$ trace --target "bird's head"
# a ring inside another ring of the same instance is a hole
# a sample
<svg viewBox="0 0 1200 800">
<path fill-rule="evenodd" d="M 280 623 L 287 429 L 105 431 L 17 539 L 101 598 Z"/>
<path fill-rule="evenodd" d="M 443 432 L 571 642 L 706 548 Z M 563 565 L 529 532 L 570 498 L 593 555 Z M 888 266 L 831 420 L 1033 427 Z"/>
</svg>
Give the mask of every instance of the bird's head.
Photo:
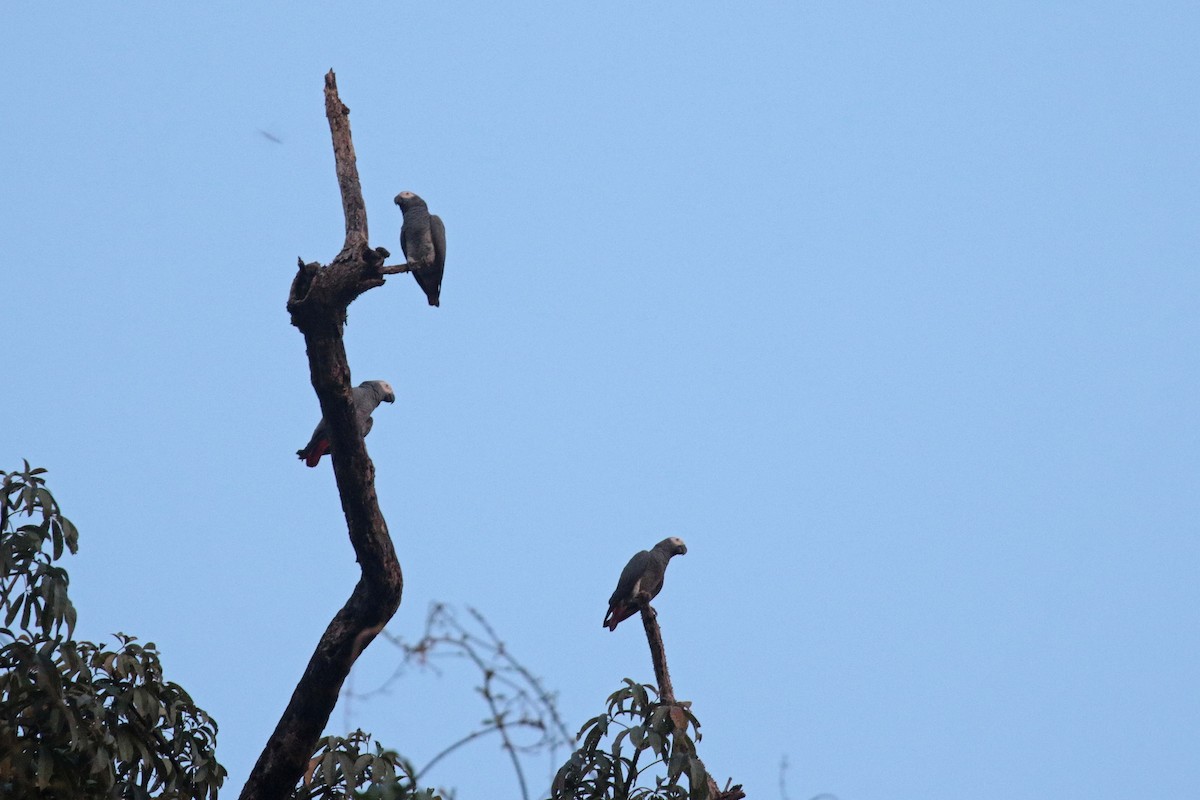
<svg viewBox="0 0 1200 800">
<path fill-rule="evenodd" d="M 387 381 L 379 380 L 369 381 L 364 382 L 363 386 L 372 385 L 382 392 L 382 399 L 389 403 L 395 402 L 395 395 L 392 387 Z"/>
<path fill-rule="evenodd" d="M 687 550 L 686 545 L 682 539 L 678 537 L 670 537 L 661 541 L 656 547 L 664 549 L 670 556 L 686 554 Z"/>
<path fill-rule="evenodd" d="M 425 205 L 423 200 L 413 192 L 408 191 L 404 191 L 395 196 L 394 203 L 400 207 L 402 211 L 419 206 Z"/>
</svg>

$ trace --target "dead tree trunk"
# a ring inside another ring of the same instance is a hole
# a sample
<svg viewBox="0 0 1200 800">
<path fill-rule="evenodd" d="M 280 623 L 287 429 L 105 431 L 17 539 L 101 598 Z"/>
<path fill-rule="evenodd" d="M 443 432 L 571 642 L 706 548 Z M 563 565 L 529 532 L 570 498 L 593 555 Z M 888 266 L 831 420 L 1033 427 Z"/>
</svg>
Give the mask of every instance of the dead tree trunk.
<svg viewBox="0 0 1200 800">
<path fill-rule="evenodd" d="M 369 248 L 366 211 L 359 182 L 348 118 L 349 110 L 339 98 L 333 70 L 325 76 L 325 100 L 345 218 L 345 241 L 342 250 L 328 266 L 301 261 L 286 304 L 293 324 L 305 335 L 311 378 L 331 439 L 333 468 L 352 546 L 362 574 L 347 602 L 326 628 L 280 720 L 253 769 L 241 793 L 242 800 L 274 800 L 287 797 L 298 782 L 337 701 L 342 684 L 359 654 L 388 622 L 400 605 L 403 586 L 401 567 L 379 507 L 374 484 L 374 466 L 365 449 L 351 400 L 350 371 L 342 336 L 348 305 L 363 292 L 383 284 L 385 248 Z M 387 274 L 403 270 L 388 267 Z"/>
</svg>

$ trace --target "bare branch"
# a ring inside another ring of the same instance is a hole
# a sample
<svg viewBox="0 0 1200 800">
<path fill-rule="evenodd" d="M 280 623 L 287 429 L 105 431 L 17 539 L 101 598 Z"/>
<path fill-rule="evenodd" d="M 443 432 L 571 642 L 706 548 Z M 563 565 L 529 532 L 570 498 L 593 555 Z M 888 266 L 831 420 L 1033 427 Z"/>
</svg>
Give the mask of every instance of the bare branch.
<svg viewBox="0 0 1200 800">
<path fill-rule="evenodd" d="M 491 626 L 478 610 L 468 607 L 469 612 L 487 632 L 491 638 L 498 654 L 506 661 L 510 668 L 522 677 L 534 690 L 542 706 L 547 712 L 563 740 L 570 741 L 572 737 L 565 724 L 558 712 L 554 694 L 545 688 L 540 679 L 532 673 L 509 653 Z"/>
<path fill-rule="evenodd" d="M 351 402 L 350 372 L 342 336 L 347 307 L 359 294 L 384 282 L 379 270 L 388 254 L 385 249 L 368 247 L 366 214 L 358 179 L 346 108 L 339 99 L 332 70 L 325 78 L 326 107 L 333 140 L 336 168 L 346 221 L 345 247 L 328 267 L 301 261 L 287 301 L 293 322 L 305 336 L 311 378 L 333 445 L 333 468 L 349 535 L 362 574 L 351 595 L 324 632 L 282 716 L 242 790 L 242 800 L 280 800 L 288 796 L 302 776 L 355 659 L 399 608 L 403 586 L 401 569 L 375 494 L 373 463 L 367 453 Z"/>
<path fill-rule="evenodd" d="M 492 713 L 492 722 L 501 735 L 503 746 L 508 753 L 517 777 L 523 800 L 529 800 L 529 796 L 526 778 L 514 744 L 508 732 L 508 728 L 503 714 L 490 687 L 491 680 L 495 673 L 488 673 L 485 679 L 482 693 Z M 477 666 L 483 666 L 478 661 Z"/>
<path fill-rule="evenodd" d="M 355 155 L 348 118 L 350 109 L 342 103 L 338 94 L 335 74 L 331 69 L 325 76 L 325 98 L 326 114 L 330 127 L 335 159 L 336 172 L 344 211 L 346 235 L 342 255 L 361 247 L 366 247 L 369 239 L 366 211 L 357 170 Z"/>
<path fill-rule="evenodd" d="M 726 787 L 724 790 L 720 789 L 709 773 L 707 780 L 709 795 L 710 800 L 742 800 L 746 796 L 741 784 L 732 785 L 732 779 L 727 780 Z"/>
<path fill-rule="evenodd" d="M 555 695 L 546 689 L 540 680 L 514 657 L 483 615 L 469 606 L 470 621 L 460 619 L 448 605 L 436 603 L 431 606 L 423 635 L 411 644 L 385 631 L 382 635 L 403 652 L 402 663 L 378 688 L 355 696 L 365 698 L 388 691 L 409 664 L 439 672 L 434 661 L 449 658 L 466 660 L 481 675 L 476 690 L 488 706 L 488 714 L 480 727 L 469 732 L 434 757 L 418 774 L 422 777 L 448 753 L 493 732 L 500 734 L 501 748 L 507 751 L 523 796 L 529 798 L 528 766 L 519 755 L 547 752 L 554 764 L 558 748 L 574 741 L 557 709 Z"/>
<path fill-rule="evenodd" d="M 657 619 L 657 614 L 643 594 L 641 598 L 641 614 L 650 650 L 659 691 L 659 701 L 665 705 L 677 705 L 666 661 L 665 649 Z M 724 790 L 719 788 L 709 773 L 706 778 L 709 800 L 740 800 L 746 796 L 740 785 L 732 785 L 732 780 L 728 781 Z M 698 787 L 692 786 L 692 794 L 696 795 Z"/>
<path fill-rule="evenodd" d="M 437 754 L 422 768 L 413 776 L 414 780 L 418 780 L 443 758 L 466 744 L 490 733 L 500 731 L 499 725 L 488 725 L 466 735 L 445 748 Z M 517 721 L 514 725 L 533 726 L 529 721 Z"/>
<path fill-rule="evenodd" d="M 661 631 L 656 619 L 657 615 L 654 609 L 647 603 L 643 603 L 641 607 L 641 615 L 648 641 L 659 691 L 660 701 L 664 704 L 672 705 L 676 703 L 674 695 L 666 660 L 665 649 L 661 635 Z"/>
</svg>

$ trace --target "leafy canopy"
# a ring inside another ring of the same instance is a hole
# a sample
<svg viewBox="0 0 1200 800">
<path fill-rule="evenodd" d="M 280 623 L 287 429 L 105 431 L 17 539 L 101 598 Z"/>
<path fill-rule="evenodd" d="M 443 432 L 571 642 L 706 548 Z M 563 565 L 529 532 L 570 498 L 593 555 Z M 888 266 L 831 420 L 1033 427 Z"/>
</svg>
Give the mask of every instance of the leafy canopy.
<svg viewBox="0 0 1200 800">
<path fill-rule="evenodd" d="M 22 471 L 0 472 L 0 607 L 5 625 L 0 630 L 0 797 L 140 800 L 147 798 L 214 800 L 227 772 L 215 759 L 217 725 L 178 684 L 165 680 L 154 643 L 139 645 L 134 637 L 117 633 L 115 650 L 92 642 L 72 640 L 77 615 L 68 595 L 68 572 L 55 564 L 65 553 L 78 551 L 78 533 L 45 486 L 44 469 L 31 469 L 27 461 Z"/>
</svg>

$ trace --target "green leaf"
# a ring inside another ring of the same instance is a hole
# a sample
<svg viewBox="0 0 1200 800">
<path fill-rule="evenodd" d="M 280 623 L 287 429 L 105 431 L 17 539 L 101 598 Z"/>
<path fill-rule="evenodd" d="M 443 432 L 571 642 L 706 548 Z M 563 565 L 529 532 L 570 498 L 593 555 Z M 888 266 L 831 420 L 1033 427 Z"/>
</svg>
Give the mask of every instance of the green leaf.
<svg viewBox="0 0 1200 800">
<path fill-rule="evenodd" d="M 96 775 L 105 771 L 110 766 L 109 753 L 104 747 L 98 745 L 92 754 L 90 774 Z"/>
<path fill-rule="evenodd" d="M 346 783 L 347 789 L 352 789 L 357 785 L 356 781 L 357 775 L 354 761 L 348 753 L 340 752 L 337 755 L 337 760 L 342 776 Z"/>
<path fill-rule="evenodd" d="M 132 690 L 132 702 L 133 706 L 146 722 L 152 725 L 156 724 L 158 720 L 159 705 L 156 700 L 146 688 L 142 687 L 137 687 Z"/>
<path fill-rule="evenodd" d="M 61 516 L 60 521 L 63 528 L 65 542 L 72 555 L 78 552 L 78 531 L 75 525 L 67 518 Z"/>
<path fill-rule="evenodd" d="M 23 630 L 28 631 L 30 618 L 33 609 L 35 598 L 31 595 L 26 595 L 24 609 L 22 613 L 20 626 Z"/>
<path fill-rule="evenodd" d="M 53 766 L 50 749 L 44 746 L 38 749 L 35 771 L 35 780 L 36 786 L 40 789 L 46 789 L 50 784 L 53 774 Z"/>
<path fill-rule="evenodd" d="M 322 758 L 318 766 L 318 773 L 321 777 L 321 783 L 328 785 L 333 785 L 336 781 L 336 758 L 333 752 L 326 752 Z"/>
<path fill-rule="evenodd" d="M 52 542 L 52 560 L 58 560 L 62 556 L 65 543 L 61 524 L 56 524 L 51 526 Z"/>
<path fill-rule="evenodd" d="M 634 684 L 631 688 L 636 705 L 634 706 L 639 710 L 645 709 L 649 702 L 648 694 L 645 687 L 640 684 Z"/>
<path fill-rule="evenodd" d="M 586 721 L 581 727 L 575 737 L 578 740 L 583 737 L 585 731 L 591 727 L 598 724 L 603 718 L 602 716 L 597 716 Z"/>
<path fill-rule="evenodd" d="M 5 628 L 9 627 L 20 611 L 25 600 L 25 596 L 19 593 L 11 602 L 6 599 L 5 600 L 9 605 L 9 609 L 5 617 Z"/>
<path fill-rule="evenodd" d="M 629 731 L 629 738 L 632 744 L 638 749 L 642 749 L 646 731 L 644 727 L 639 725 L 632 727 Z"/>
<path fill-rule="evenodd" d="M 687 754 L 680 751 L 675 751 L 669 760 L 667 777 L 669 782 L 674 783 L 678 780 L 690 760 Z"/>
<path fill-rule="evenodd" d="M 699 758 L 692 757 L 688 766 L 688 777 L 691 797 L 699 799 L 708 797 L 707 776 L 707 772 L 703 764 Z"/>
</svg>

